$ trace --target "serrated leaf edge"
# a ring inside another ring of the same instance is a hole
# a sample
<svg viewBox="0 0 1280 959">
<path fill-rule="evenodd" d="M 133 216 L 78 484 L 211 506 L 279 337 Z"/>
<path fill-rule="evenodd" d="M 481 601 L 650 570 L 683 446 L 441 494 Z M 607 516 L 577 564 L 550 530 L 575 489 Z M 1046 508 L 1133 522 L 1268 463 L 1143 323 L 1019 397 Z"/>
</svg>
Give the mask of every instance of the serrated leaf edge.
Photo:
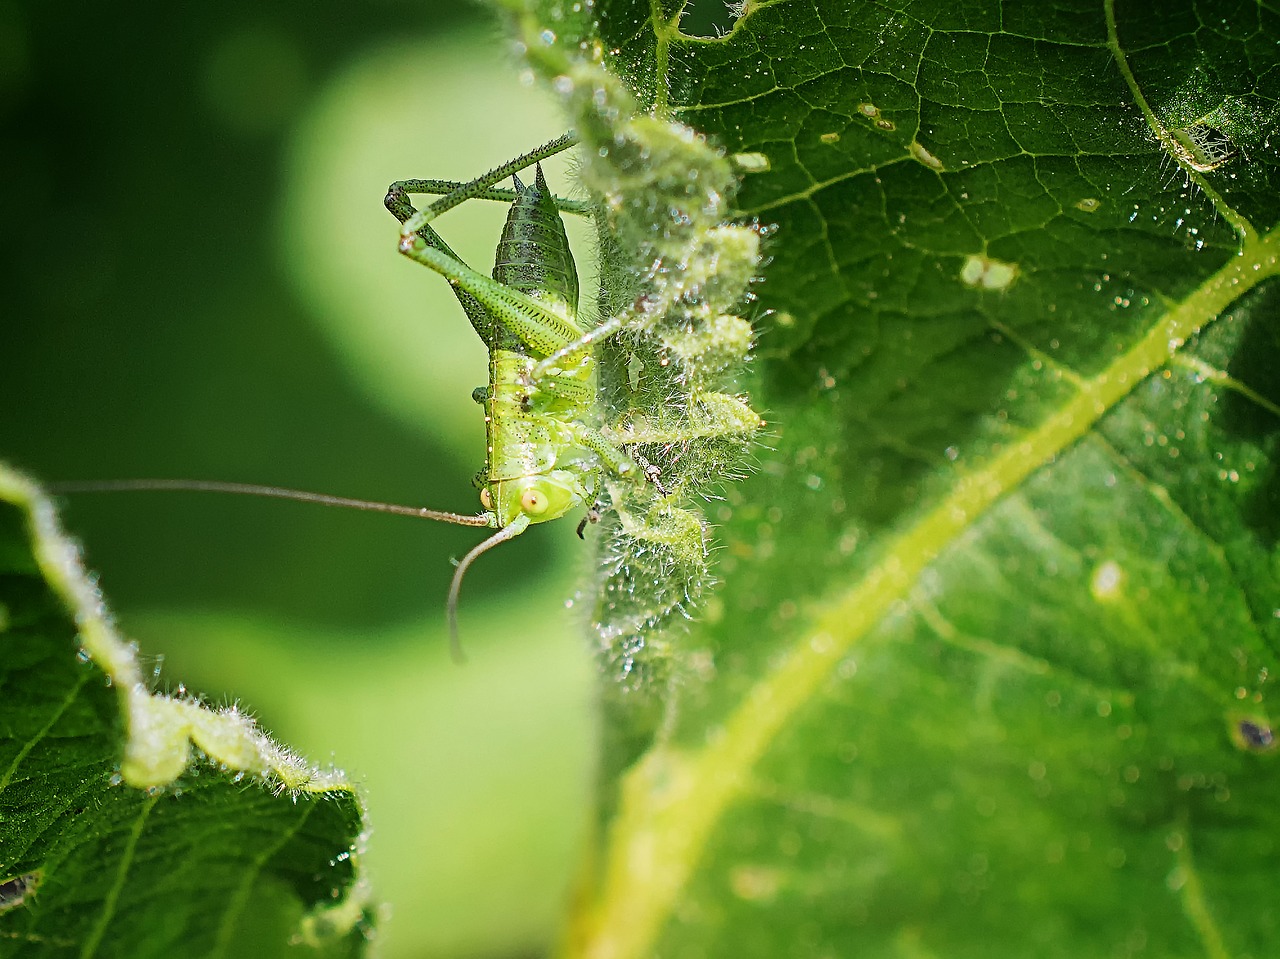
<svg viewBox="0 0 1280 959">
<path fill-rule="evenodd" d="M 80 652 L 104 671 L 120 696 L 121 708 L 126 718 L 127 738 L 119 776 L 125 785 L 153 792 L 153 800 L 195 760 L 193 746 L 222 771 L 253 775 L 277 795 L 346 794 L 360 798 L 342 770 L 318 768 L 260 731 L 253 719 L 235 706 L 212 711 L 196 700 L 150 693 L 137 662 L 136 647 L 118 633 L 99 589 L 84 569 L 77 544 L 62 530 L 54 503 L 34 481 L 0 461 L 0 499 L 25 512 L 34 555 L 40 571 L 76 624 Z M 298 942 L 317 944 L 328 937 L 342 937 L 370 918 L 371 891 L 366 877 L 359 870 L 341 900 L 312 903 L 298 934 Z M 352 853 L 358 855 L 368 839 L 364 832 L 356 840 Z"/>
<path fill-rule="evenodd" d="M 75 621 L 81 652 L 102 669 L 119 692 L 127 722 L 128 736 L 120 771 L 123 782 L 138 789 L 160 788 L 174 781 L 192 761 L 194 744 L 216 765 L 260 777 L 277 792 L 310 793 L 354 790 L 341 770 L 317 768 L 262 732 L 252 718 L 235 706 L 214 710 L 193 699 L 152 693 L 145 683 L 136 658 L 136 647 L 117 633 L 100 591 L 84 569 L 77 544 L 61 528 L 54 504 L 35 482 L 0 463 L 0 498 L 26 512 L 34 554 L 44 577 Z"/>
</svg>

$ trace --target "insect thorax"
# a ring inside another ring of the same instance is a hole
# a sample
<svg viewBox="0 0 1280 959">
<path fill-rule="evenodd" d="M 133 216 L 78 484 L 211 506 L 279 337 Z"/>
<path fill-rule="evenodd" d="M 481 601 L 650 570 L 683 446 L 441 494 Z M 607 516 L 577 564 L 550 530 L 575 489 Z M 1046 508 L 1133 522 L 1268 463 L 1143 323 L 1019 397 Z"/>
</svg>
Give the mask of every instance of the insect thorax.
<svg viewBox="0 0 1280 959">
<path fill-rule="evenodd" d="M 597 456 L 576 443 L 573 427 L 591 415 L 595 387 L 593 361 L 589 354 L 535 378 L 533 366 L 576 334 L 579 288 L 576 268 L 562 220 L 539 165 L 533 185 L 517 184 L 517 198 L 510 208 L 495 258 L 493 278 L 507 287 L 536 299 L 564 320 L 564 331 L 540 338 L 495 323 L 490 348 L 490 383 L 485 398 L 487 434 L 487 463 L 481 482 L 485 507 L 494 510 L 498 526 L 506 527 L 523 513 L 534 523 L 555 519 L 593 502 L 600 477 Z M 529 345 L 537 341 L 545 350 Z"/>
<path fill-rule="evenodd" d="M 484 487 L 487 494 L 486 507 L 494 510 L 499 526 L 509 525 L 522 511 L 535 523 L 558 518 L 580 507 L 593 504 L 600 475 L 597 455 L 577 444 L 574 426 L 590 416 L 595 382 L 590 357 L 569 371 L 556 370 L 536 380 L 531 375 L 537 358 L 516 351 L 492 349 L 490 362 L 491 381 L 485 404 L 488 450 Z"/>
</svg>

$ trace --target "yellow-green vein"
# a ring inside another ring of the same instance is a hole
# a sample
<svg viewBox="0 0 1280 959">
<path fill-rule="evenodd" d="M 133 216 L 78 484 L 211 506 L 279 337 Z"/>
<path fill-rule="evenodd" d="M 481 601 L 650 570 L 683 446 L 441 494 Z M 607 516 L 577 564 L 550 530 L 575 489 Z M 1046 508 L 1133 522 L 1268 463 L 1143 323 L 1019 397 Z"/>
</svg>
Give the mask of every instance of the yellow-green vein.
<svg viewBox="0 0 1280 959">
<path fill-rule="evenodd" d="M 1169 845 L 1175 852 L 1177 866 L 1174 878 L 1177 892 L 1185 914 L 1198 935 L 1208 959 L 1230 959 L 1230 954 L 1226 948 L 1222 935 L 1207 903 L 1191 849 L 1184 816 L 1180 828 L 1169 836 Z"/>
<path fill-rule="evenodd" d="M 623 779 L 619 811 L 610 833 L 601 893 L 593 911 L 580 917 L 569 944 L 570 954 L 600 959 L 624 959 L 648 955 L 724 813 L 749 785 L 752 769 L 783 728 L 825 683 L 839 662 L 910 590 L 927 566 L 1001 498 L 1088 433 L 1100 418 L 1154 371 L 1168 363 L 1188 338 L 1210 323 L 1239 296 L 1280 270 L 1280 238 L 1272 234 L 1246 237 L 1242 250 L 1098 375 L 1080 380 L 1077 392 L 1039 426 L 955 484 L 953 491 L 891 544 L 883 559 L 852 589 L 831 599 L 770 672 L 758 681 L 707 747 L 686 755 L 662 748 L 653 750 Z"/>
</svg>

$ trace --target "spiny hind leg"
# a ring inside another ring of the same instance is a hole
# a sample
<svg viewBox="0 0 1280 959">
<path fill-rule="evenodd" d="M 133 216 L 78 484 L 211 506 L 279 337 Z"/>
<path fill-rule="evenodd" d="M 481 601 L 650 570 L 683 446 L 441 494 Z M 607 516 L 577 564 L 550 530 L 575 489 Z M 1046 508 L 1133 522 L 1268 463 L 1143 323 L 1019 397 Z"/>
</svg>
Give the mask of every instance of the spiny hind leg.
<svg viewBox="0 0 1280 959">
<path fill-rule="evenodd" d="M 402 221 L 402 237 L 408 237 L 420 232 L 421 228 L 440 215 L 471 198 L 494 199 L 494 188 L 497 183 L 544 159 L 555 155 L 576 144 L 577 137 L 570 132 L 500 166 L 473 180 L 458 184 L 446 194 L 420 211 L 414 210 L 407 197 L 410 192 L 430 193 L 434 190 L 415 190 L 411 188 L 414 184 L 442 184 L 446 181 L 399 181 L 391 186 L 384 201 L 389 211 Z"/>
<path fill-rule="evenodd" d="M 550 353 L 535 365 L 533 372 L 535 378 L 543 376 L 547 371 L 568 361 L 571 362 L 592 349 L 599 343 L 615 335 L 624 329 L 637 326 L 637 319 L 643 312 L 645 301 L 643 297 L 632 306 L 623 310 L 591 329 L 582 333 L 577 337 L 567 342 L 554 352 Z"/>
<path fill-rule="evenodd" d="M 476 330 L 491 346 L 498 338 L 499 325 L 536 353 L 545 356 L 580 338 L 584 332 L 571 321 L 546 308 L 544 304 L 467 266 L 428 223 L 435 217 L 471 198 L 513 201 L 516 193 L 493 186 L 500 180 L 576 144 L 576 137 L 571 133 L 551 141 L 471 181 L 460 183 L 437 180 L 406 180 L 393 183 L 383 202 L 402 224 L 400 252 L 440 273 L 450 282 Z M 409 193 L 443 193 L 442 197 L 419 212 L 408 199 Z M 586 204 L 555 198 L 560 209 L 574 212 L 589 212 Z"/>
<path fill-rule="evenodd" d="M 383 205 L 403 224 L 419 212 L 408 198 L 412 195 L 427 195 L 448 196 L 469 186 L 470 181 L 410 179 L 394 182 L 388 189 Z M 591 216 L 595 209 L 588 201 L 576 200 L 550 195 L 559 212 L 583 216 Z M 517 200 L 517 192 L 509 188 L 491 187 L 472 194 L 467 198 L 493 201 L 511 204 Z"/>
</svg>

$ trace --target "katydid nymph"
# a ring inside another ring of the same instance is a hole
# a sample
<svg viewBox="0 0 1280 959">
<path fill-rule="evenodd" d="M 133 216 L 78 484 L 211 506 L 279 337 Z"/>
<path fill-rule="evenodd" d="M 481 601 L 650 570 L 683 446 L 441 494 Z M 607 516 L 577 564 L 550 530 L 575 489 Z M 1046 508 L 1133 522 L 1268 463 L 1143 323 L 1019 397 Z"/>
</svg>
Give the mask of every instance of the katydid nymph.
<svg viewBox="0 0 1280 959">
<path fill-rule="evenodd" d="M 447 613 L 453 655 L 461 659 L 456 615 L 462 579 L 479 555 L 539 524 L 581 510 L 584 524 L 603 518 L 594 577 L 597 600 L 591 626 L 607 660 L 628 685 L 662 673 L 669 658 L 668 626 L 691 617 L 711 582 L 708 524 L 696 502 L 739 474 L 763 423 L 738 383 L 755 339 L 750 321 L 739 314 L 760 264 L 761 226 L 731 223 L 727 203 L 737 184 L 737 171 L 730 159 L 685 126 L 637 113 L 624 95 L 592 82 L 581 177 L 595 203 L 558 199 L 547 187 L 540 163 L 578 142 L 573 134 L 560 137 L 471 181 L 407 180 L 392 183 L 383 202 L 400 223 L 399 252 L 445 277 L 489 354 L 489 383 L 472 394 L 486 414 L 487 460 L 475 479 L 484 510 L 472 515 L 345 499 L 264 486 L 170 480 L 63 485 L 61 491 L 97 489 L 206 490 L 270 496 L 409 515 L 495 530 L 459 560 L 448 594 Z M 491 277 L 468 266 L 432 227 L 434 219 L 473 198 L 510 204 Z M 601 285 L 599 323 L 584 322 L 578 315 L 578 280 L 561 213 L 599 215 L 608 281 Z M 419 211 L 409 198 L 420 193 L 436 196 Z M 604 127 L 589 118 L 611 117 Z M 515 189 L 498 186 L 511 176 Z"/>
<path fill-rule="evenodd" d="M 406 180 L 391 184 L 383 203 L 402 224 L 399 252 L 445 276 L 489 354 L 489 383 L 472 393 L 485 412 L 487 451 L 485 467 L 474 477 L 484 512 L 472 515 L 374 502 L 253 484 L 176 480 L 141 480 L 54 484 L 54 492 L 161 490 L 226 492 L 280 498 L 404 515 L 498 530 L 458 560 L 448 596 L 447 613 L 453 657 L 462 660 L 456 616 L 462 580 L 471 563 L 484 552 L 523 533 L 532 525 L 584 510 L 578 532 L 596 518 L 602 473 L 645 480 L 638 464 L 590 423 L 595 401 L 593 338 L 578 322 L 578 276 L 560 212 L 588 213 L 588 205 L 554 197 L 548 188 L 539 162 L 572 146 L 576 138 L 566 134 L 472 181 Z M 510 202 L 510 210 L 498 245 L 492 277 L 474 270 L 456 255 L 429 222 L 470 198 Z M 440 198 L 418 211 L 409 200 L 411 194 L 435 194 Z M 533 183 L 524 185 L 515 174 L 535 166 Z M 508 177 L 514 178 L 514 190 L 495 187 Z"/>
<path fill-rule="evenodd" d="M 490 382 L 472 395 L 485 409 L 487 452 L 485 468 L 476 476 L 486 524 L 499 530 L 467 553 L 458 564 L 449 593 L 448 612 L 454 655 L 458 656 L 456 612 L 462 578 L 472 562 L 484 552 L 523 533 L 530 525 L 556 519 L 580 508 L 593 520 L 603 470 L 617 476 L 642 477 L 637 462 L 590 424 L 595 399 L 593 339 L 578 321 L 578 277 L 560 211 L 582 212 L 579 205 L 555 198 L 549 191 L 539 162 L 573 145 L 575 138 L 567 134 L 468 183 L 410 180 L 392 183 L 384 203 L 402 224 L 399 252 L 446 277 L 471 323 L 489 350 Z M 467 266 L 429 224 L 437 216 L 473 197 L 512 201 L 490 278 Z M 514 192 L 495 189 L 495 184 L 534 165 L 534 183 L 526 186 L 516 177 Z M 419 212 L 407 199 L 413 193 L 444 194 Z"/>
</svg>

